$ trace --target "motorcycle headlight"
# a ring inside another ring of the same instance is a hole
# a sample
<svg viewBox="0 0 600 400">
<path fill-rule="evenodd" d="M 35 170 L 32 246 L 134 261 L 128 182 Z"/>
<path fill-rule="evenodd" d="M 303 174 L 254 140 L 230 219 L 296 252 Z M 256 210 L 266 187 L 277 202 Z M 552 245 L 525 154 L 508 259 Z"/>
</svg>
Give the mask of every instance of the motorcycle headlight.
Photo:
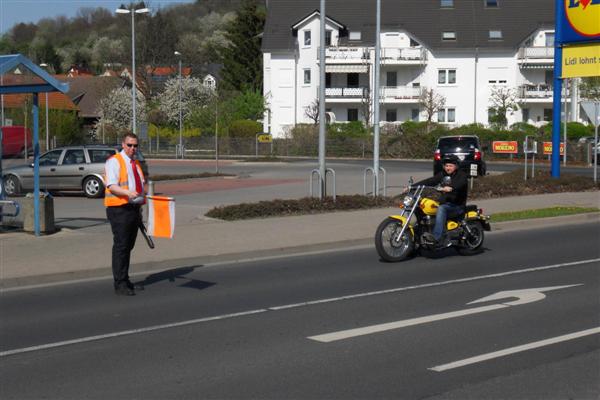
<svg viewBox="0 0 600 400">
<path fill-rule="evenodd" d="M 414 201 L 412 196 L 405 196 L 404 200 L 403 198 L 403 203 L 404 207 L 408 207 L 407 208 L 412 206 L 413 202 Z"/>
</svg>

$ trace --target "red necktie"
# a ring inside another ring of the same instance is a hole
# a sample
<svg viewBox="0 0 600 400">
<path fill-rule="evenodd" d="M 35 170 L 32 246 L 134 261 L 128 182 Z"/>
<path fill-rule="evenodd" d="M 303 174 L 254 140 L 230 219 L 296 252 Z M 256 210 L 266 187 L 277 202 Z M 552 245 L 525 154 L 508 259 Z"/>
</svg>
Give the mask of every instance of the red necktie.
<svg viewBox="0 0 600 400">
<path fill-rule="evenodd" d="M 137 166 L 134 161 L 135 160 L 131 159 L 131 164 L 135 181 L 135 190 L 138 194 L 142 192 L 142 186 L 141 179 L 138 172 Z"/>
</svg>

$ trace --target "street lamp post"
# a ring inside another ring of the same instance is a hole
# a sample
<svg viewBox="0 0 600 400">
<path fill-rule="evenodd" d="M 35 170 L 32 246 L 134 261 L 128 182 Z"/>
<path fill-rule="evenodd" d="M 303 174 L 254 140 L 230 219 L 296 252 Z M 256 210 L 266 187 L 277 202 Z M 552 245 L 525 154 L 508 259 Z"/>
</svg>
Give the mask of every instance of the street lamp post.
<svg viewBox="0 0 600 400">
<path fill-rule="evenodd" d="M 131 26 L 132 32 L 131 36 L 132 40 L 132 69 L 131 73 L 132 77 L 132 113 L 133 111 L 132 120 L 132 131 L 135 135 L 137 133 L 136 120 L 136 83 L 135 50 L 135 27 L 134 18 L 135 14 L 149 13 L 150 9 L 146 8 L 134 9 L 132 5 L 131 9 L 122 8 L 118 8 L 115 13 L 122 14 L 131 14 Z"/>
<path fill-rule="evenodd" d="M 48 96 L 48 92 L 46 92 L 45 95 L 45 107 L 46 115 L 45 113 L 46 133 L 46 151 L 50 150 L 49 149 L 49 113 Z M 49 64 L 43 63 L 39 65 L 44 68 L 47 68 Z"/>
<path fill-rule="evenodd" d="M 182 80 L 181 82 L 182 76 L 182 62 L 181 58 L 182 54 L 175 50 L 174 54 L 178 57 L 179 61 L 178 65 L 179 69 L 178 81 L 179 85 L 178 93 L 179 97 L 179 149 L 182 160 L 184 157 L 183 147 L 182 134 Z"/>
</svg>

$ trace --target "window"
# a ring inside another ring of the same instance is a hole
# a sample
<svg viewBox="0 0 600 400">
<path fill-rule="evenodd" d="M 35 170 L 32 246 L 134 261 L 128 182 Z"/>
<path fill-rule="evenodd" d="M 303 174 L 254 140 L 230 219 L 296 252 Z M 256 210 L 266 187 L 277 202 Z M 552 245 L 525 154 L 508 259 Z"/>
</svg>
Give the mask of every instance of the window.
<svg viewBox="0 0 600 400">
<path fill-rule="evenodd" d="M 331 86 L 331 81 L 332 77 L 331 73 L 326 73 L 325 76 L 326 84 L 326 88 L 330 88 Z"/>
<path fill-rule="evenodd" d="M 491 85 L 505 85 L 507 84 L 507 80 L 503 79 L 491 79 L 487 82 Z"/>
<path fill-rule="evenodd" d="M 551 108 L 545 108 L 544 111 L 543 120 L 547 122 L 548 122 L 552 121 L 552 117 L 553 111 Z"/>
<path fill-rule="evenodd" d="M 68 165 L 81 164 L 85 163 L 85 158 L 83 149 L 74 149 L 72 150 L 67 150 L 63 158 L 62 165 Z"/>
<path fill-rule="evenodd" d="M 452 31 L 444 31 L 446 32 L 442 32 L 442 40 L 445 41 L 455 41 L 456 39 L 456 32 Z"/>
<path fill-rule="evenodd" d="M 453 8 L 454 6 L 454 1 L 452 0 L 441 0 L 440 3 L 440 7 L 443 8 Z"/>
<path fill-rule="evenodd" d="M 387 109 L 386 112 L 386 121 L 389 122 L 393 122 L 397 121 L 397 110 L 395 109 Z"/>
<path fill-rule="evenodd" d="M 325 42 L 326 46 L 331 46 L 332 42 L 332 31 L 330 30 L 326 30 L 325 37 Z"/>
<path fill-rule="evenodd" d="M 358 88 L 359 86 L 359 74 L 357 73 L 348 73 L 347 76 L 347 87 L 350 88 Z"/>
<path fill-rule="evenodd" d="M 310 46 L 311 44 L 311 32 L 310 30 L 306 30 L 305 32 L 304 30 L 304 46 Z"/>
<path fill-rule="evenodd" d="M 419 88 L 420 86 L 420 82 L 413 82 L 412 85 L 413 88 Z"/>
<path fill-rule="evenodd" d="M 310 84 L 311 82 L 311 70 L 309 69 L 304 69 L 304 84 Z"/>
<path fill-rule="evenodd" d="M 358 121 L 358 109 L 348 109 L 348 113 L 347 118 L 348 121 Z"/>
<path fill-rule="evenodd" d="M 411 112 L 411 120 L 417 122 L 419 121 L 419 116 L 420 114 L 419 109 L 412 109 Z"/>
<path fill-rule="evenodd" d="M 503 39 L 503 35 L 501 30 L 490 30 L 489 33 L 489 40 L 501 40 Z"/>
<path fill-rule="evenodd" d="M 554 47 L 555 38 L 555 34 L 552 32 L 548 32 L 550 33 L 546 33 L 545 38 L 545 46 L 548 47 Z"/>
<path fill-rule="evenodd" d="M 360 41 L 361 39 L 361 32 L 359 31 L 353 31 L 349 32 L 349 40 L 352 41 Z"/>
<path fill-rule="evenodd" d="M 442 69 L 438 70 L 438 84 L 442 85 L 451 84 L 456 84 L 456 70 L 454 69 Z"/>
<path fill-rule="evenodd" d="M 530 110 L 527 108 L 523 108 L 522 111 L 522 122 L 528 123 L 530 116 Z"/>
<path fill-rule="evenodd" d="M 438 111 L 438 122 L 443 123 L 453 123 L 456 121 L 455 112 L 455 108 L 446 108 Z"/>
<path fill-rule="evenodd" d="M 47 153 L 40 157 L 39 161 L 39 165 L 42 166 L 54 166 L 58 164 L 58 161 L 62 152 L 62 150 L 55 150 Z"/>
<path fill-rule="evenodd" d="M 420 43 L 415 40 L 411 38 L 410 37 L 410 42 L 409 46 L 412 48 L 413 47 L 419 47 L 420 45 Z"/>
<path fill-rule="evenodd" d="M 552 70 L 546 70 L 545 73 L 545 81 L 546 85 L 552 86 L 553 85 L 554 75 L 554 71 Z"/>
<path fill-rule="evenodd" d="M 90 162 L 93 163 L 105 163 L 107 159 L 111 156 L 115 154 L 115 150 L 95 149 L 89 149 L 88 152 L 90 158 Z"/>
<path fill-rule="evenodd" d="M 484 0 L 484 4 L 486 8 L 498 8 L 499 6 L 499 0 Z"/>
<path fill-rule="evenodd" d="M 386 74 L 386 86 L 391 87 L 396 87 L 397 85 L 397 72 L 395 71 L 388 71 Z"/>
</svg>

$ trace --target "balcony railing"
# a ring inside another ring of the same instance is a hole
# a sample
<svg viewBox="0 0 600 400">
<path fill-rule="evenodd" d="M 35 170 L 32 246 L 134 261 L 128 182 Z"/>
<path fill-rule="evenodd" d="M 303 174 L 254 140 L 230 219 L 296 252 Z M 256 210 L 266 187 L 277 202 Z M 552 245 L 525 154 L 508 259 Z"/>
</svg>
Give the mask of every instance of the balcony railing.
<svg viewBox="0 0 600 400">
<path fill-rule="evenodd" d="M 343 47 L 333 46 L 326 48 L 326 61 L 355 62 L 363 62 L 369 58 L 369 54 L 365 47 Z"/>
<path fill-rule="evenodd" d="M 522 60 L 529 60 L 554 59 L 554 47 L 523 47 L 519 49 L 518 58 Z"/>
<path fill-rule="evenodd" d="M 381 48 L 381 59 L 383 63 L 398 63 L 410 61 L 414 61 L 423 62 L 427 60 L 427 53 L 425 49 L 421 48 L 407 48 Z"/>
<path fill-rule="evenodd" d="M 523 85 L 519 87 L 519 98 L 532 99 L 536 98 L 539 99 L 551 99 L 553 96 L 553 86 L 545 84 L 531 85 Z M 570 96 L 569 90 L 567 90 L 567 96 Z"/>
<path fill-rule="evenodd" d="M 389 86 L 381 87 L 382 91 L 382 95 L 386 100 L 393 99 L 419 99 L 421 95 L 421 87 L 403 86 L 394 86 L 396 87 Z"/>
<path fill-rule="evenodd" d="M 345 87 L 335 87 L 333 88 L 326 88 L 325 93 L 326 97 L 351 98 L 362 98 L 368 96 L 368 88 L 364 87 L 353 88 Z"/>
</svg>

